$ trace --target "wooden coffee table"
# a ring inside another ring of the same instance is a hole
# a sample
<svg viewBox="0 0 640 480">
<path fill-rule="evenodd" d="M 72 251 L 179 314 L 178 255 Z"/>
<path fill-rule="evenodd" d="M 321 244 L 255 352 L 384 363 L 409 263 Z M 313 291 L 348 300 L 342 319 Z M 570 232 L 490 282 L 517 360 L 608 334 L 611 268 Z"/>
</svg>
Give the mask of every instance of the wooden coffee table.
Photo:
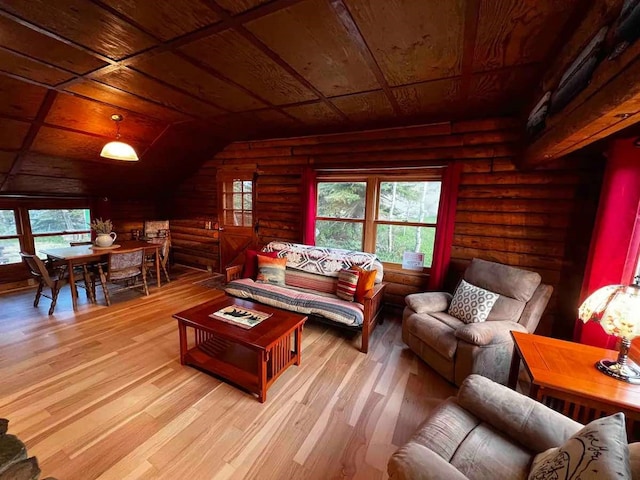
<svg viewBox="0 0 640 480">
<path fill-rule="evenodd" d="M 640 385 L 633 385 L 610 377 L 598 371 L 594 366 L 597 361 L 604 358 L 617 359 L 616 351 L 520 332 L 511 332 L 514 342 L 514 352 L 508 385 L 515 390 L 521 360 L 532 382 L 530 396 L 550 406 L 557 406 L 562 413 L 582 423 L 588 423 L 591 419 L 620 411 L 624 412 L 628 419 L 640 420 Z"/>
<path fill-rule="evenodd" d="M 180 364 L 192 365 L 225 379 L 258 395 L 260 402 L 266 402 L 267 390 L 280 375 L 291 365 L 299 365 L 301 360 L 301 335 L 306 316 L 232 297 L 226 296 L 197 306 L 173 315 L 178 321 L 180 340 Z M 252 328 L 246 329 L 208 316 L 227 306 L 234 305 L 272 314 L 272 316 Z M 187 327 L 191 327 L 194 331 L 192 346 L 188 347 Z"/>
</svg>

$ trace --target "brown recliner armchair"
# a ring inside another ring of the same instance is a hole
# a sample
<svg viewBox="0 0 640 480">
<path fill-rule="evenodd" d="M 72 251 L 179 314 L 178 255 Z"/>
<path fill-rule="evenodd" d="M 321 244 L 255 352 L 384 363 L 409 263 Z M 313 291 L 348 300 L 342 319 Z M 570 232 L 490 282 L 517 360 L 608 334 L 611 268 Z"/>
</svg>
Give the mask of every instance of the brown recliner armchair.
<svg viewBox="0 0 640 480">
<path fill-rule="evenodd" d="M 542 283 L 539 273 L 474 258 L 462 277 L 467 283 L 500 294 L 485 322 L 467 324 L 447 312 L 453 295 L 446 292 L 427 292 L 406 296 L 406 306 L 403 313 L 402 334 L 403 341 L 422 359 L 449 381 L 459 386 L 466 377 L 473 373 L 482 375 L 502 384 L 507 384 L 513 349 L 513 341 L 510 334 L 511 330 L 534 333 L 554 288 Z"/>
<path fill-rule="evenodd" d="M 418 429 L 410 440 L 393 454 L 388 464 L 389 480 L 445 480 L 506 479 L 513 480 L 530 478 L 532 466 L 538 455 L 552 448 L 561 446 L 582 429 L 582 425 L 543 405 L 530 398 L 477 375 L 471 375 L 463 383 L 456 397 L 450 398 L 437 407 Z M 590 455 L 585 452 L 582 458 L 575 456 L 570 463 L 574 469 L 582 462 L 589 464 L 588 458 L 595 458 L 611 467 L 621 467 L 617 476 L 608 475 L 604 471 L 582 470 L 583 476 L 575 475 L 570 478 L 640 478 L 640 443 L 627 444 L 624 417 L 613 420 L 617 428 L 602 430 L 598 440 L 597 427 L 587 435 L 595 439 L 589 447 Z M 559 471 L 554 475 L 534 474 L 532 478 L 569 478 L 557 465 Z M 608 446 L 603 447 L 600 442 L 606 435 Z M 630 471 L 624 471 L 627 464 Z"/>
</svg>

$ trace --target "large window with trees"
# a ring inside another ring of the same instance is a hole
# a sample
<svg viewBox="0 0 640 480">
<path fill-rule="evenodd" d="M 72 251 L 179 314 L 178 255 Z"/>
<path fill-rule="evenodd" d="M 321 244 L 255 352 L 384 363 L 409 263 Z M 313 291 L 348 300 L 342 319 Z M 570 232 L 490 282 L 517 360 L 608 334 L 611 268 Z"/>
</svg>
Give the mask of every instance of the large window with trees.
<svg viewBox="0 0 640 480">
<path fill-rule="evenodd" d="M 424 253 L 426 268 L 432 265 L 441 189 L 441 180 L 439 174 L 404 174 L 395 175 L 386 174 L 376 175 L 366 175 L 359 177 L 319 176 L 317 184 L 316 244 L 356 250 L 375 252 L 384 263 L 401 264 L 404 251 Z"/>
<path fill-rule="evenodd" d="M 90 232 L 90 213 L 89 209 L 30 209 L 28 213 L 31 230 L 34 241 L 35 253 L 42 257 L 41 251 L 50 248 L 68 247 L 71 242 L 79 242 L 90 241 L 91 237 Z"/>
<path fill-rule="evenodd" d="M 90 211 L 87 200 L 77 200 L 55 199 L 50 200 L 30 199 L 26 200 L 0 199 L 0 270 L 3 275 L 9 272 L 18 272 L 21 262 L 20 252 L 35 253 L 44 258 L 42 250 L 61 247 L 69 247 L 71 242 L 81 242 L 90 241 L 91 237 L 90 224 Z"/>
</svg>

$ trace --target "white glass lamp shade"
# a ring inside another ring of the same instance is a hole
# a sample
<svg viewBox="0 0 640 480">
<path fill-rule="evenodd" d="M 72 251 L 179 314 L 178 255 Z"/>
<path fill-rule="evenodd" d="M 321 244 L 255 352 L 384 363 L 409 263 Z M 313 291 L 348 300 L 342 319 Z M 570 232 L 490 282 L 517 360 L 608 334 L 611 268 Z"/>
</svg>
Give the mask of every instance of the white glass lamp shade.
<svg viewBox="0 0 640 480">
<path fill-rule="evenodd" d="M 134 149 L 129 145 L 125 143 L 118 141 L 113 141 L 106 144 L 103 148 L 100 154 L 101 157 L 118 160 L 127 161 L 138 161 L 139 159 Z"/>
<path fill-rule="evenodd" d="M 611 285 L 599 289 L 592 294 L 584 301 L 579 310 L 579 317 L 583 322 L 592 321 L 599 322 L 607 334 L 630 340 L 640 335 L 640 288 L 635 285 Z"/>
</svg>

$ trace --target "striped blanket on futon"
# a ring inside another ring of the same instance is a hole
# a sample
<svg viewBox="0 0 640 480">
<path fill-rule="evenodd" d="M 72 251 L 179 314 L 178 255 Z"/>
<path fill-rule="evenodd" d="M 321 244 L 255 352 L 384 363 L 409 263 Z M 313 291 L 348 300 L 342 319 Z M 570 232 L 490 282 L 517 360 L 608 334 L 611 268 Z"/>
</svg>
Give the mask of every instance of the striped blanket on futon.
<svg viewBox="0 0 640 480">
<path fill-rule="evenodd" d="M 262 283 L 257 283 L 251 279 L 242 279 L 229 282 L 225 289 L 229 295 L 252 300 L 278 308 L 295 311 L 307 315 L 316 315 L 336 322 L 355 327 L 361 327 L 364 317 L 362 305 L 354 302 L 343 301 L 334 295 L 319 295 L 309 292 L 295 289 L 288 286 L 281 286 Z"/>
</svg>

